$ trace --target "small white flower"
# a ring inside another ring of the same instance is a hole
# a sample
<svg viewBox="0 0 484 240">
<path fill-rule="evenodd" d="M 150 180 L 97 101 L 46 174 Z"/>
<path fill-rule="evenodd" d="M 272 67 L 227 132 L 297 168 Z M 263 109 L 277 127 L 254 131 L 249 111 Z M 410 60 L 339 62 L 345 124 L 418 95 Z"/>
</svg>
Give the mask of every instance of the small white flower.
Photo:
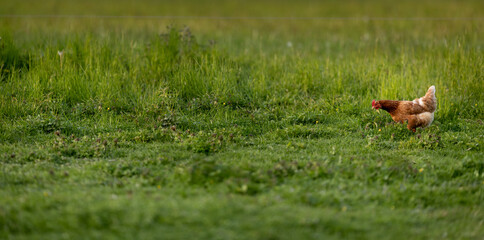
<svg viewBox="0 0 484 240">
<path fill-rule="evenodd" d="M 290 41 L 287 42 L 287 47 L 292 48 L 293 46 L 292 42 Z"/>
<path fill-rule="evenodd" d="M 64 50 L 60 51 L 57 52 L 59 56 L 60 64 L 61 70 L 63 66 L 63 56 L 65 52 Z"/>
</svg>

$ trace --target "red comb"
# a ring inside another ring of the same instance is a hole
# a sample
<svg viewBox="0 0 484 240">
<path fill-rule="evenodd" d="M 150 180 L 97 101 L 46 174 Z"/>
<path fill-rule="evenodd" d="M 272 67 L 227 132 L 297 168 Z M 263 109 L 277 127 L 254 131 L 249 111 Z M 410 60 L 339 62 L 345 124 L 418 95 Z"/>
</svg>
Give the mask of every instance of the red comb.
<svg viewBox="0 0 484 240">
<path fill-rule="evenodd" d="M 372 101 L 372 106 L 376 105 L 375 104 L 375 100 Z"/>
</svg>

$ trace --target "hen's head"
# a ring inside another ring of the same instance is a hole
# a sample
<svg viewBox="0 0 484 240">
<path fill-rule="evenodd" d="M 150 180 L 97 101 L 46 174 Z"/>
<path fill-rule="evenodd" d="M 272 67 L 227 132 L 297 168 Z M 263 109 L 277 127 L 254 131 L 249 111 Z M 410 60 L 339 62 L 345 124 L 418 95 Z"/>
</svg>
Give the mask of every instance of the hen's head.
<svg viewBox="0 0 484 240">
<path fill-rule="evenodd" d="M 381 108 L 382 107 L 379 101 L 377 101 L 373 100 L 372 103 L 372 108 L 377 110 Z"/>
</svg>

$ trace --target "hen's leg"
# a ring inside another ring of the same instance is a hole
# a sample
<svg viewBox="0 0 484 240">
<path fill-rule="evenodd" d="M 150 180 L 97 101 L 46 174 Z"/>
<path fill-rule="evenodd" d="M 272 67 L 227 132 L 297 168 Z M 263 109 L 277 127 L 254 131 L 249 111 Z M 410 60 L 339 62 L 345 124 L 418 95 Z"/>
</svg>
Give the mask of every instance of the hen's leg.
<svg viewBox="0 0 484 240">
<path fill-rule="evenodd" d="M 407 129 L 412 131 L 415 132 L 416 132 L 417 123 L 417 119 L 416 116 L 412 115 L 410 115 L 407 119 L 408 123 L 407 125 Z"/>
</svg>

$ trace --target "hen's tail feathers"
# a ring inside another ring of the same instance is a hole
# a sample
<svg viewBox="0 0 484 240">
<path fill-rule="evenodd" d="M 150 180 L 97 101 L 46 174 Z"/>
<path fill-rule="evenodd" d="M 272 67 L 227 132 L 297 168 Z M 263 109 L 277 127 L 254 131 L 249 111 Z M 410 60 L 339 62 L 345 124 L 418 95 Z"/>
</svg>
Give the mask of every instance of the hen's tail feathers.
<svg viewBox="0 0 484 240">
<path fill-rule="evenodd" d="M 421 101 L 427 110 L 427 111 L 431 112 L 433 112 L 436 110 L 437 104 L 437 100 L 435 94 L 435 90 L 436 92 L 435 86 L 431 86 L 428 90 L 426 94 L 422 99 L 424 101 Z"/>
<path fill-rule="evenodd" d="M 425 97 L 434 98 L 435 98 L 435 90 L 436 92 L 435 87 L 433 84 L 428 90 L 425 96 Z"/>
</svg>

